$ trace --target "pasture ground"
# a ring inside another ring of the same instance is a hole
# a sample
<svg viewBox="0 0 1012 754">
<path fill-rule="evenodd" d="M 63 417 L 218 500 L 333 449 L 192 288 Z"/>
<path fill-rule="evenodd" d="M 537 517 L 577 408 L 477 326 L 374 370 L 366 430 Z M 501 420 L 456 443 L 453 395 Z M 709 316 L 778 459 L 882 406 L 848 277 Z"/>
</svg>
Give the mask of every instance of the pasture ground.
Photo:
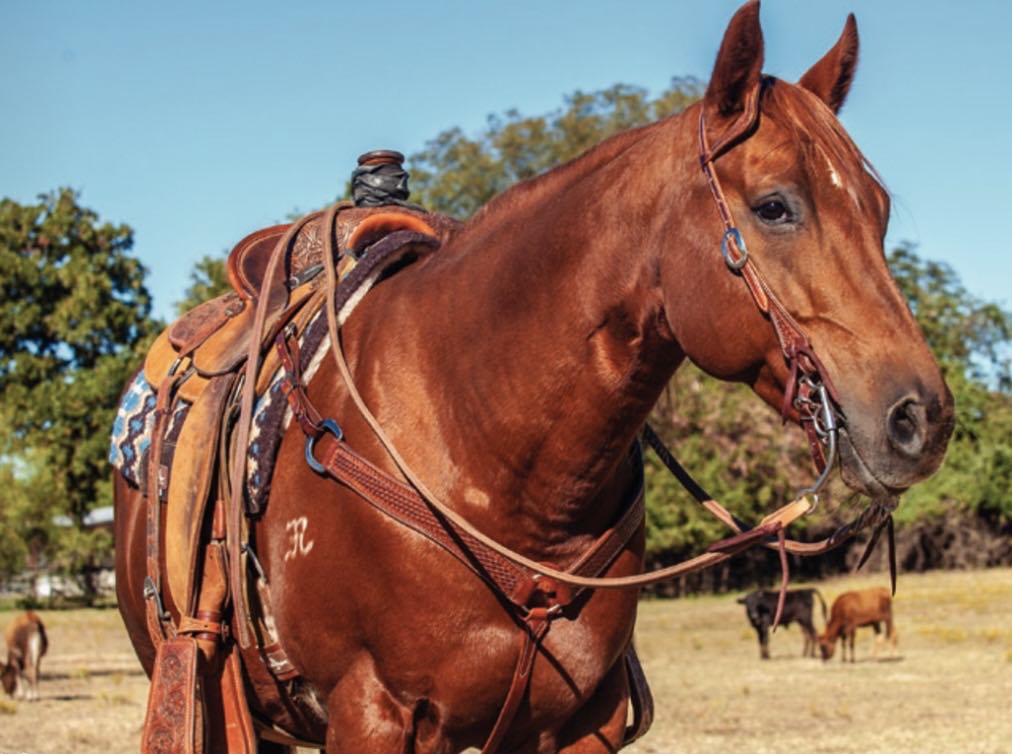
<svg viewBox="0 0 1012 754">
<path fill-rule="evenodd" d="M 1012 752 L 1012 568 L 995 570 L 901 575 L 894 609 L 899 635 L 899 653 L 892 658 L 883 650 L 877 659 L 871 658 L 871 629 L 859 631 L 856 664 L 800 658 L 802 639 L 797 627 L 779 630 L 771 639 L 772 660 L 760 662 L 755 637 L 734 594 L 642 603 L 636 641 L 657 702 L 654 729 L 628 752 L 747 753 Z M 41 611 L 52 645 L 42 664 L 41 702 L 29 704 L 0 697 L 0 754 L 137 752 L 147 685 L 114 610 Z M 817 585 L 828 602 L 847 589 L 887 583 L 885 574 L 835 579 Z M 0 611 L 0 626 L 7 624 L 13 613 Z"/>
</svg>

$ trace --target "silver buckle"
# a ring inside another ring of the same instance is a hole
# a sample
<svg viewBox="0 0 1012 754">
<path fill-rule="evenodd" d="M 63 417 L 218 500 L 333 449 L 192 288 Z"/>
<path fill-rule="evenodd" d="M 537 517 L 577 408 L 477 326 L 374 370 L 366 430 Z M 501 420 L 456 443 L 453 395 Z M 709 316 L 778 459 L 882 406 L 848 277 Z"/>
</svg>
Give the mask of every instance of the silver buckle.
<svg viewBox="0 0 1012 754">
<path fill-rule="evenodd" d="M 743 238 L 739 230 L 735 227 L 731 227 L 725 232 L 721 242 L 721 249 L 723 258 L 728 267 L 734 271 L 740 271 L 748 261 L 749 254 Z M 728 243 L 729 239 L 734 241 L 735 245 L 741 256 L 736 257 L 732 256 Z"/>
</svg>

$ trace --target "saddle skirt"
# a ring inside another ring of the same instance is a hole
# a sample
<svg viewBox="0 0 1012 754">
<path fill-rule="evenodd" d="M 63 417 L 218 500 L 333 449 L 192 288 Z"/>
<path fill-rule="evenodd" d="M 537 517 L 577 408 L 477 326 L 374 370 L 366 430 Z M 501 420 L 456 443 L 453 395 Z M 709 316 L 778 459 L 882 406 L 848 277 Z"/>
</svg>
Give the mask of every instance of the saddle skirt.
<svg viewBox="0 0 1012 754">
<path fill-rule="evenodd" d="M 198 708 L 216 699 L 234 710 L 246 710 L 241 681 L 236 684 L 238 655 L 228 633 L 223 553 L 229 495 L 223 488 L 228 462 L 238 455 L 244 467 L 242 495 L 248 512 L 261 511 L 269 497 L 275 459 L 282 438 L 293 417 L 281 383 L 285 373 L 278 350 L 271 347 L 280 332 L 290 344 L 297 344 L 299 367 L 305 385 L 312 380 L 329 348 L 322 279 L 324 244 L 323 213 L 315 213 L 295 227 L 279 225 L 250 234 L 232 249 L 227 264 L 232 290 L 185 313 L 156 339 L 144 363 L 120 399 L 108 459 L 124 478 L 146 493 L 149 524 L 147 598 L 157 600 L 157 620 L 149 625 L 159 658 L 183 649 L 192 660 L 195 647 L 200 653 L 195 693 L 177 694 L 156 666 L 144 736 L 156 735 L 167 707 L 195 722 L 179 750 L 199 752 L 207 743 L 226 739 L 215 716 L 201 716 Z M 386 240 L 384 248 L 411 248 L 424 255 L 458 228 L 456 221 L 409 208 L 345 208 L 339 212 L 333 229 L 339 275 L 343 280 L 372 245 Z M 260 354 L 250 435 L 245 447 L 233 454 L 232 424 L 237 410 L 245 363 L 256 336 Z M 298 677 L 272 636 L 260 636 L 258 648 L 271 675 L 281 683 Z M 266 270 L 279 243 L 289 237 L 282 260 L 284 275 L 265 287 Z M 224 724 L 247 731 L 241 747 L 248 752 L 253 735 L 248 713 L 234 712 Z M 253 334 L 258 307 L 267 309 L 264 329 Z M 180 615 L 177 620 L 162 612 L 162 594 Z M 294 718 L 273 721 L 291 730 L 300 728 Z M 247 665 L 247 673 L 263 672 Z"/>
<path fill-rule="evenodd" d="M 270 252 L 290 226 L 278 225 L 252 233 L 237 244 L 228 257 L 228 271 L 233 290 L 189 310 L 161 333 L 150 349 L 144 365 L 122 395 L 114 423 L 108 460 L 128 482 L 147 490 L 148 454 L 152 444 L 158 392 L 167 376 L 181 370 L 183 375 L 173 384 L 176 396 L 162 439 L 159 468 L 159 498 L 168 504 L 170 524 L 179 498 L 192 490 L 176 490 L 171 483 L 173 461 L 188 414 L 216 377 L 239 373 L 248 352 L 255 305 Z M 275 458 L 281 439 L 293 416 L 280 388 L 283 371 L 270 344 L 282 326 L 297 337 L 303 375 L 307 384 L 315 374 L 330 344 L 322 302 L 322 213 L 316 213 L 296 235 L 285 257 L 284 295 L 273 293 L 280 303 L 268 321 L 262 350 L 265 354 L 257 382 L 257 398 L 246 456 L 245 494 L 251 510 L 261 510 L 268 497 Z M 341 211 L 334 231 L 343 254 L 337 270 L 342 278 L 352 270 L 357 257 L 369 246 L 390 233 L 406 229 L 445 238 L 459 226 L 453 219 L 406 209 L 348 207 Z M 215 453 L 202 453 L 203 464 L 196 487 L 205 488 L 213 472 Z M 185 563 L 192 563 L 192 553 L 186 552 L 181 563 L 166 563 L 169 576 Z M 211 428 L 189 427 L 187 435 L 207 435 Z M 188 528 L 199 527 L 201 516 L 189 517 Z M 188 514 L 196 513 L 191 500 L 185 506 Z M 166 540 L 178 535 L 169 527 Z M 184 595 L 171 595 L 180 605 Z M 193 532 L 185 532 L 184 538 L 191 541 Z"/>
</svg>

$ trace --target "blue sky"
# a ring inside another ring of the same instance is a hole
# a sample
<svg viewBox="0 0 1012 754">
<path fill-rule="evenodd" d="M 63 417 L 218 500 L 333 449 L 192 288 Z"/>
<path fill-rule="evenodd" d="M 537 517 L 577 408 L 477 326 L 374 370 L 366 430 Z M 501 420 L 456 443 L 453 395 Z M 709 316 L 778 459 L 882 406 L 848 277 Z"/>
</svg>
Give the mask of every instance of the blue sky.
<svg viewBox="0 0 1012 754">
<path fill-rule="evenodd" d="M 549 112 L 574 90 L 592 91 L 619 82 L 641 85 L 655 95 L 676 75 L 708 76 L 724 29 L 738 0 L 531 2 L 274 2 L 212 3 L 0 1 L 0 195 L 24 202 L 58 186 L 71 185 L 102 218 L 135 228 L 135 251 L 149 269 L 156 314 L 170 317 L 196 258 L 222 252 L 252 230 L 326 203 L 342 189 L 358 154 L 372 148 L 396 148 L 410 155 L 446 127 L 459 126 L 472 135 L 481 129 L 488 114 L 515 108 L 529 115 Z M 836 40 L 848 12 L 856 12 L 861 38 L 861 63 L 842 120 L 895 194 L 888 244 L 913 241 L 922 256 L 951 263 L 973 295 L 1011 305 L 1012 289 L 1008 223 L 1012 203 L 1012 3 L 965 0 L 957 5 L 939 0 L 765 0 L 766 72 L 794 81 Z"/>
</svg>

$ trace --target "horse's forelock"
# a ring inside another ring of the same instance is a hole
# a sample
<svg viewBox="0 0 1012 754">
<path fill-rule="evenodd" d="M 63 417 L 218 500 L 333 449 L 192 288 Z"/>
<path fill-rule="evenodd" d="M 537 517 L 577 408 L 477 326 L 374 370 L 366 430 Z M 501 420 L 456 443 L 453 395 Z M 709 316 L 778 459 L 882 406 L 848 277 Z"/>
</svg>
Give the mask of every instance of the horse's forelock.
<svg viewBox="0 0 1012 754">
<path fill-rule="evenodd" d="M 832 159 L 834 168 L 842 173 L 842 177 L 853 186 L 860 186 L 868 176 L 889 196 L 889 190 L 879 173 L 849 135 L 833 111 L 814 95 L 802 88 L 771 77 L 764 88 L 761 113 L 793 133 L 797 141 L 813 151 L 821 150 Z"/>
</svg>

